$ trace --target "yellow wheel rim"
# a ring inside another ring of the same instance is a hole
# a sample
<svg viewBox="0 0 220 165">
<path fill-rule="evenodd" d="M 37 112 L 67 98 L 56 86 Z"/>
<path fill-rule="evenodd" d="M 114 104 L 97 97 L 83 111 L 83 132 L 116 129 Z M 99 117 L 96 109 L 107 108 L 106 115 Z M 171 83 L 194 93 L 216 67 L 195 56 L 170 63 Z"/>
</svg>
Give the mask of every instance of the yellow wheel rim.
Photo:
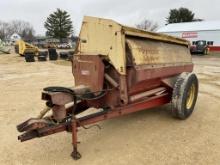
<svg viewBox="0 0 220 165">
<path fill-rule="evenodd" d="M 192 84 L 191 87 L 190 87 L 188 92 L 187 95 L 186 108 L 189 109 L 192 107 L 194 101 L 196 89 L 195 86 L 195 84 Z"/>
</svg>

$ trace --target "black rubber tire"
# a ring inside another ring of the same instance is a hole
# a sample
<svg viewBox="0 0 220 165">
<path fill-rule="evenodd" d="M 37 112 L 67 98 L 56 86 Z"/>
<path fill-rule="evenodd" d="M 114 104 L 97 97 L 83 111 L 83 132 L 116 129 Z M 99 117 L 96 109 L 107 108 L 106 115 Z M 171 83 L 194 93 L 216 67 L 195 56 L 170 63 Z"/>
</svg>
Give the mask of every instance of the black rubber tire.
<svg viewBox="0 0 220 165">
<path fill-rule="evenodd" d="M 58 59 L 58 55 L 55 48 L 50 48 L 48 49 L 49 55 L 49 60 L 53 60 L 53 61 Z"/>
<path fill-rule="evenodd" d="M 47 61 L 47 57 L 43 55 L 44 56 L 40 55 L 42 56 L 39 55 L 38 57 L 38 61 Z"/>
<path fill-rule="evenodd" d="M 48 51 L 39 51 L 39 55 L 38 53 L 39 56 L 43 56 L 47 57 L 48 55 Z"/>
<path fill-rule="evenodd" d="M 68 57 L 68 52 L 60 52 L 60 58 L 63 59 L 67 59 Z"/>
<path fill-rule="evenodd" d="M 76 51 L 70 51 L 68 52 L 70 56 L 71 54 L 73 56 L 75 52 Z"/>
<path fill-rule="evenodd" d="M 173 117 L 184 120 L 185 119 L 187 119 L 192 113 L 194 109 L 196 102 L 198 94 L 198 89 L 199 87 L 198 80 L 195 74 L 193 73 L 182 73 L 177 79 L 176 83 L 175 83 L 172 95 L 172 100 L 171 105 L 172 105 L 171 109 L 171 113 Z M 190 89 L 193 84 L 196 86 L 194 86 L 195 88 L 194 97 L 190 108 L 187 108 L 186 101 L 187 103 L 188 93 Z"/>
<path fill-rule="evenodd" d="M 25 55 L 25 61 L 28 62 L 35 62 L 34 54 L 25 53 L 24 57 Z"/>
</svg>

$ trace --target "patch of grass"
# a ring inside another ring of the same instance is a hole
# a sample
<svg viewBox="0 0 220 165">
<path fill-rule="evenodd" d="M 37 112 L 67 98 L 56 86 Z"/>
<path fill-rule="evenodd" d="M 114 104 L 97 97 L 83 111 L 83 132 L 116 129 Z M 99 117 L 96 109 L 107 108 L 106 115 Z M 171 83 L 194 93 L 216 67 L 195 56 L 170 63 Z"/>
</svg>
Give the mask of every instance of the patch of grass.
<svg viewBox="0 0 220 165">
<path fill-rule="evenodd" d="M 216 57 L 219 57 L 220 59 L 220 52 L 211 52 L 207 55 L 210 56 L 214 57 L 212 56 Z"/>
<path fill-rule="evenodd" d="M 208 55 L 200 54 L 192 54 L 192 57 L 199 57 L 206 58 L 215 57 L 220 58 L 220 52 L 209 52 Z"/>
<path fill-rule="evenodd" d="M 70 61 L 64 60 L 56 60 L 58 61 L 53 61 L 53 63 L 57 65 L 70 66 L 72 65 Z"/>
</svg>

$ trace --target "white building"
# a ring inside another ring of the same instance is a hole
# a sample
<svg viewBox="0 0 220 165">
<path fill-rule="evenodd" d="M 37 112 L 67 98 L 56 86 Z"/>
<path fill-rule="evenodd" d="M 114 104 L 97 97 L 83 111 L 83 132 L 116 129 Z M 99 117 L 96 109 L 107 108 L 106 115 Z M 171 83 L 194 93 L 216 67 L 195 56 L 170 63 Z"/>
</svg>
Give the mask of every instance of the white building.
<svg viewBox="0 0 220 165">
<path fill-rule="evenodd" d="M 169 24 L 157 30 L 159 31 L 156 32 L 162 33 L 186 39 L 187 40 L 189 40 L 192 44 L 196 43 L 194 42 L 200 40 L 205 40 L 209 46 L 211 52 L 212 51 L 220 51 L 220 21 L 203 21 L 199 22 L 193 22 L 181 23 L 177 23 Z"/>
<path fill-rule="evenodd" d="M 15 34 L 12 34 L 10 38 L 10 42 L 14 43 L 15 42 L 20 39 L 21 39 L 20 35 L 16 34 L 18 33 L 13 33 Z"/>
</svg>

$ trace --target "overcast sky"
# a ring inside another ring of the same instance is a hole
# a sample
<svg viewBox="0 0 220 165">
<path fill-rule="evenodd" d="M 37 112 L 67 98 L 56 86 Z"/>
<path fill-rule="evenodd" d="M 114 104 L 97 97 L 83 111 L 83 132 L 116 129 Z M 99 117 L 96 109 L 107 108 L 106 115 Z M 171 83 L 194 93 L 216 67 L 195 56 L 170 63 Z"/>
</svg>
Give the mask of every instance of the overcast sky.
<svg viewBox="0 0 220 165">
<path fill-rule="evenodd" d="M 45 31 L 43 24 L 49 14 L 58 8 L 68 11 L 71 16 L 74 26 L 76 30 L 76 34 L 78 33 L 80 28 L 83 16 L 85 15 L 109 18 L 113 19 L 121 23 L 131 26 L 133 26 L 145 18 L 152 20 L 156 22 L 162 27 L 165 23 L 165 18 L 168 16 L 169 10 L 173 8 L 186 7 L 193 11 L 195 14 L 196 18 L 201 18 L 207 20 L 220 20 L 220 0 L 135 0 L 131 1 L 127 0 L 65 0 L 0 0 L 0 20 L 7 21 L 18 19 L 24 20 L 30 22 L 33 26 L 37 34 L 43 35 Z"/>
</svg>

